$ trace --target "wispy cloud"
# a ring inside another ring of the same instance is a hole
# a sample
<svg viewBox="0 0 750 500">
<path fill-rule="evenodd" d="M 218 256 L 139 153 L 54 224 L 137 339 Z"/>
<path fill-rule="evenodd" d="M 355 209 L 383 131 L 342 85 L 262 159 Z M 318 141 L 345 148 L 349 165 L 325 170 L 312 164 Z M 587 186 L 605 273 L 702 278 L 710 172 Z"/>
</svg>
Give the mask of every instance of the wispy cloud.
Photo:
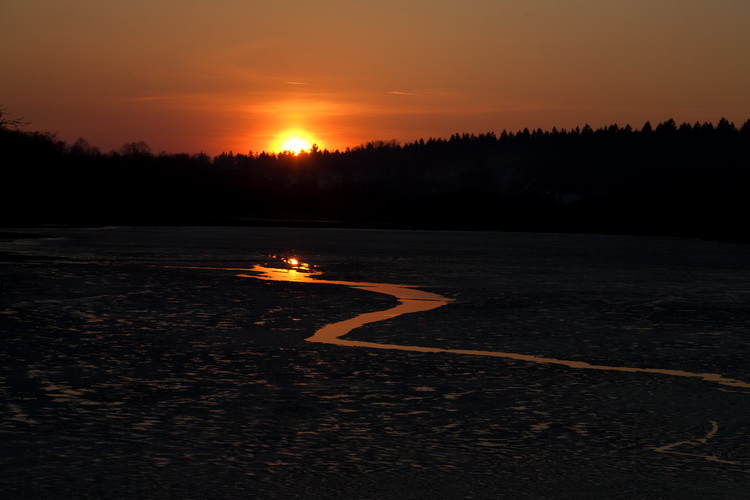
<svg viewBox="0 0 750 500">
<path fill-rule="evenodd" d="M 144 96 L 136 97 L 128 99 L 128 101 L 135 102 L 147 102 L 158 101 L 173 100 L 186 99 L 192 96 L 186 95 L 154 95 L 152 96 Z"/>
<path fill-rule="evenodd" d="M 142 106 L 149 106 L 153 108 L 166 109 L 201 110 L 216 112 L 222 112 L 236 110 L 237 106 L 236 95 L 225 93 L 207 93 L 164 94 L 160 95 L 147 95 L 124 98 L 120 99 L 121 102 Z"/>
<path fill-rule="evenodd" d="M 414 92 L 393 91 L 392 91 L 389 91 L 388 94 L 399 95 L 417 96 L 418 94 Z"/>
<path fill-rule="evenodd" d="M 308 83 L 307 82 L 295 81 L 284 81 L 283 83 L 287 85 L 308 85 Z"/>
</svg>

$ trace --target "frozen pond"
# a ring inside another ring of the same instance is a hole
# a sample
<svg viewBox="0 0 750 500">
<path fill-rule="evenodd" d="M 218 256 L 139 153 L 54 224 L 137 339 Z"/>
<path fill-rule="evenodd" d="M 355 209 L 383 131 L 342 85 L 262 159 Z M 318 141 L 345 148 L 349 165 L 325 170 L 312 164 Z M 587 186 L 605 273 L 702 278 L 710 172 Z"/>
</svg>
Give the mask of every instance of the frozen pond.
<svg viewBox="0 0 750 500">
<path fill-rule="evenodd" d="M 748 246 L 680 239 L 576 235 L 242 228 L 109 228 L 92 230 L 50 229 L 32 231 L 46 237 L 0 241 L 0 329 L 4 344 L 1 374 L 3 497 L 79 496 L 209 498 L 492 498 L 668 497 L 737 498 L 750 489 L 750 263 Z M 273 270 L 285 266 L 268 255 L 292 255 L 315 266 L 314 273 Z"/>
</svg>

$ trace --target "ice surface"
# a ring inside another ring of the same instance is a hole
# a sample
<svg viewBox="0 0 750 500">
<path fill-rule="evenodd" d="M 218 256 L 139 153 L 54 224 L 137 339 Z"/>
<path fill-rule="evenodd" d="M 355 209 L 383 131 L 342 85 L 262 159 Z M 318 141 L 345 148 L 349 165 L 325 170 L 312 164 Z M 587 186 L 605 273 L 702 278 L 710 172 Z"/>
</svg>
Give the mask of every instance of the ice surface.
<svg viewBox="0 0 750 500">
<path fill-rule="evenodd" d="M 682 239 L 576 235 L 242 228 L 35 229 L 49 238 L 0 242 L 0 250 L 26 259 L 10 259 L 1 266 L 0 331 L 2 335 L 0 456 L 2 497 L 363 498 L 498 498 L 665 497 L 738 498 L 750 488 L 750 396 L 745 389 L 700 379 L 654 373 L 595 370 L 505 358 L 348 347 L 305 341 L 327 325 L 399 306 L 396 297 L 332 283 L 282 282 L 247 278 L 256 266 L 273 267 L 272 254 L 296 255 L 315 266 L 321 280 L 397 284 L 452 300 L 441 307 L 365 324 L 342 337 L 352 341 L 458 350 L 496 351 L 600 365 L 710 373 L 737 380 L 750 381 L 750 261 L 747 246 Z"/>
</svg>

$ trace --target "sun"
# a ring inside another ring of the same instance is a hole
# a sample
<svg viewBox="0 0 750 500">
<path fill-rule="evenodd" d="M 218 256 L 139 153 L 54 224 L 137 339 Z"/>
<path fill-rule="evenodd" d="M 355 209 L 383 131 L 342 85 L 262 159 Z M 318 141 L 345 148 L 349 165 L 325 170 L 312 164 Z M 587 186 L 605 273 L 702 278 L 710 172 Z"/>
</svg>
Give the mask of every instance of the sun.
<svg viewBox="0 0 750 500">
<path fill-rule="evenodd" d="M 309 141 L 300 137 L 290 137 L 285 139 L 281 146 L 281 151 L 287 152 L 285 151 L 291 152 L 297 155 L 304 151 L 311 149 L 312 145 Z"/>
<path fill-rule="evenodd" d="M 279 153 L 284 152 L 290 152 L 297 155 L 305 151 L 309 151 L 316 142 L 308 132 L 298 129 L 287 129 L 277 135 L 272 147 L 272 150 Z"/>
</svg>

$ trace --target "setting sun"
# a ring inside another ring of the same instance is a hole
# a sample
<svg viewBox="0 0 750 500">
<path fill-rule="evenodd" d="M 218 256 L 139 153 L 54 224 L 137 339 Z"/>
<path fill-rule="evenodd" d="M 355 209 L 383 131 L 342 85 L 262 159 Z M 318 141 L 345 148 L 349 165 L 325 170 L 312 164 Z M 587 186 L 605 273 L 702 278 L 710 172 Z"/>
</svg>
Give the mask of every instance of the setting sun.
<svg viewBox="0 0 750 500">
<path fill-rule="evenodd" d="M 313 145 L 308 141 L 298 137 L 291 137 L 283 142 L 281 147 L 281 151 L 288 151 L 297 154 L 310 149 Z"/>
<path fill-rule="evenodd" d="M 309 151 L 316 142 L 306 131 L 294 129 L 296 130 L 285 130 L 279 134 L 273 144 L 272 149 L 275 152 L 290 152 L 297 155 L 305 151 Z"/>
</svg>

